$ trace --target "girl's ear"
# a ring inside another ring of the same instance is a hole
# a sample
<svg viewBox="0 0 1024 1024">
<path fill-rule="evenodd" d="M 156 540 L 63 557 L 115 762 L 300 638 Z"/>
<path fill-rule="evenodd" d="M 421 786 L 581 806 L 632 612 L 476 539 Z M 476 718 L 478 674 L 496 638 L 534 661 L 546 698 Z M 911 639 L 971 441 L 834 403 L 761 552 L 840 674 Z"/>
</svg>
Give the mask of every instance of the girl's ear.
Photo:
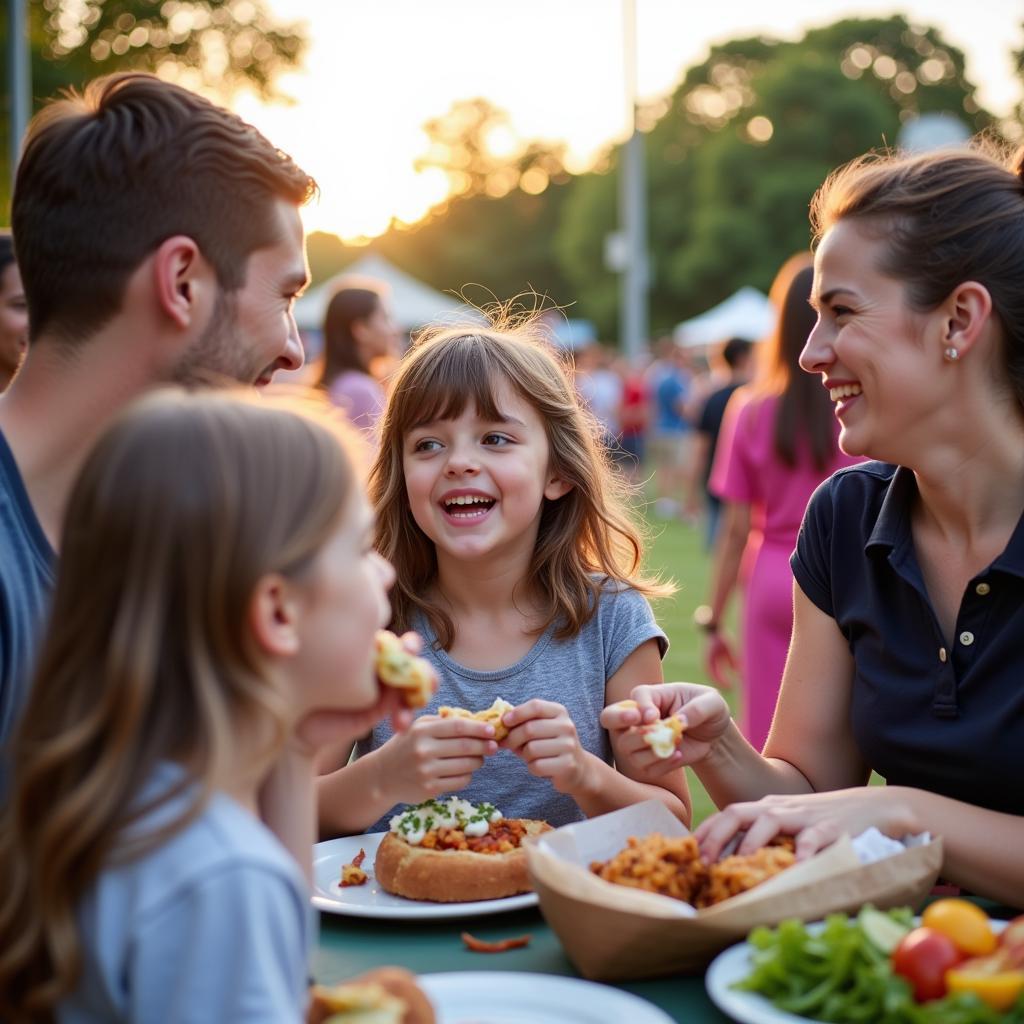
<svg viewBox="0 0 1024 1024">
<path fill-rule="evenodd" d="M 262 577 L 257 583 L 249 603 L 248 620 L 250 628 L 258 646 L 268 655 L 280 657 L 290 657 L 298 653 L 300 644 L 298 627 L 299 603 L 290 584 L 281 576 L 275 573 Z"/>
<path fill-rule="evenodd" d="M 544 489 L 544 497 L 553 501 L 559 499 L 573 489 L 573 484 L 556 476 L 553 476 L 548 479 Z"/>
</svg>

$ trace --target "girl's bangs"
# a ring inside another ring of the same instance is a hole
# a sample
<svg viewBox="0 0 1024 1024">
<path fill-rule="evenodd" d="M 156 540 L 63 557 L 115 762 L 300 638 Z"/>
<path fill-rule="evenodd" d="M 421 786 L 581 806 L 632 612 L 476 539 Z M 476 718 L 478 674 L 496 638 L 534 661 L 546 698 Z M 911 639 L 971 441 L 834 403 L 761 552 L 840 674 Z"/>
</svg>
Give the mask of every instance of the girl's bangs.
<svg viewBox="0 0 1024 1024">
<path fill-rule="evenodd" d="M 401 407 L 403 412 L 399 429 L 402 434 L 425 424 L 458 418 L 471 402 L 485 420 L 500 420 L 503 414 L 497 403 L 496 393 L 502 382 L 520 390 L 488 349 L 481 343 L 482 339 L 462 336 L 431 360 L 426 360 L 403 381 Z"/>
</svg>

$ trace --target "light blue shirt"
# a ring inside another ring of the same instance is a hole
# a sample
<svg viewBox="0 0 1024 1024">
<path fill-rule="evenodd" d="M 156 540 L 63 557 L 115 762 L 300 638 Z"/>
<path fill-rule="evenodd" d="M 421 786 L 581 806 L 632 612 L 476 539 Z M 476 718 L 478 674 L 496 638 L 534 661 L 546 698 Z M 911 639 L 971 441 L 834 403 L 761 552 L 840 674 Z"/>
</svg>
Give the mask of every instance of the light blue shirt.
<svg viewBox="0 0 1024 1024">
<path fill-rule="evenodd" d="M 198 819 L 138 861 L 105 869 L 80 906 L 78 916 L 84 952 L 83 973 L 77 990 L 57 1007 L 59 1024 L 110 1024 L 114 1022 L 152 1022 L 156 1024 L 296 1024 L 304 1019 L 308 978 L 307 963 L 311 922 L 307 888 L 297 864 L 267 827 L 228 796 L 217 792 Z M 182 807 L 188 797 L 178 798 L 141 822 L 141 828 L 153 829 Z M 180 777 L 180 769 L 164 764 L 146 791 L 147 796 Z"/>
</svg>

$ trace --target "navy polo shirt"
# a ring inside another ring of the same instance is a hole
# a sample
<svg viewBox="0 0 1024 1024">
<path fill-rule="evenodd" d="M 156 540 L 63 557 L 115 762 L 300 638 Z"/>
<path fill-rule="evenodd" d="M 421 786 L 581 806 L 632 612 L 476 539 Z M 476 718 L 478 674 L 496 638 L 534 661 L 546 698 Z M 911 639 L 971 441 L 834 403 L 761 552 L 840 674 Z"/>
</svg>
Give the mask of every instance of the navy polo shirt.
<svg viewBox="0 0 1024 1024">
<path fill-rule="evenodd" d="M 1018 524 L 1003 554 L 968 583 L 960 604 L 952 646 L 944 638 L 927 593 L 911 534 L 911 506 L 917 494 L 915 477 L 907 468 L 872 462 L 841 470 L 818 487 L 808 506 L 791 563 L 797 583 L 814 604 L 836 621 L 850 648 L 855 667 L 850 712 L 853 734 L 865 761 L 891 784 L 912 786 L 999 811 L 1024 815 L 1024 516 Z"/>
</svg>

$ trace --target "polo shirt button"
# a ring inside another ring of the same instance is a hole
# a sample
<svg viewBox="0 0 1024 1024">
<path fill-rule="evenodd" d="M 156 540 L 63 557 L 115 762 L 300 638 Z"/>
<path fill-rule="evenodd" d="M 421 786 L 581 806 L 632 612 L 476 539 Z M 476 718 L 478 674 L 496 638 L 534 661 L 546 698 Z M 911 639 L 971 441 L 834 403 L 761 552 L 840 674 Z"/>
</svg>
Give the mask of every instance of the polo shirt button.
<svg viewBox="0 0 1024 1024">
<path fill-rule="evenodd" d="M 978 596 L 985 596 L 989 594 L 991 590 L 989 583 L 981 582 L 976 585 L 975 591 Z"/>
<path fill-rule="evenodd" d="M 939 647 L 939 658 L 941 662 L 945 663 L 947 660 L 947 652 L 945 647 Z"/>
<path fill-rule="evenodd" d="M 960 643 L 965 646 L 970 646 L 974 641 L 974 634 L 968 631 L 964 631 L 959 636 Z"/>
</svg>

